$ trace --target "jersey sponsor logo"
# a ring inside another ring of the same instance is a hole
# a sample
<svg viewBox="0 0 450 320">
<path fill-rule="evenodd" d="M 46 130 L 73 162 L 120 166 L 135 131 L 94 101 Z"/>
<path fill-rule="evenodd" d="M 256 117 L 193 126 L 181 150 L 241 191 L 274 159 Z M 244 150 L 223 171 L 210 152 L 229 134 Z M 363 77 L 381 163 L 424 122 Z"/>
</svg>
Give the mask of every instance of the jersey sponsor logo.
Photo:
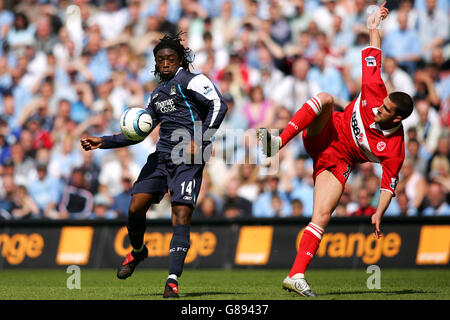
<svg viewBox="0 0 450 320">
<path fill-rule="evenodd" d="M 346 171 L 342 173 L 345 179 L 346 180 L 347 180 L 352 170 L 352 167 L 351 166 L 347 164 L 347 169 Z"/>
<path fill-rule="evenodd" d="M 365 58 L 366 63 L 367 67 L 375 67 L 376 65 L 376 60 L 373 56 L 369 56 Z"/>
<path fill-rule="evenodd" d="M 297 132 L 298 130 L 298 126 L 293 122 L 291 121 L 290 120 L 288 124 L 294 127 Z"/>
<path fill-rule="evenodd" d="M 173 99 L 168 99 L 166 100 L 155 102 L 155 106 L 157 111 L 162 113 L 166 113 L 176 111 L 175 103 L 174 103 Z"/>
<path fill-rule="evenodd" d="M 385 149 L 386 145 L 386 143 L 382 141 L 378 142 L 377 146 L 377 150 L 381 152 L 382 151 Z"/>
<path fill-rule="evenodd" d="M 398 179 L 394 178 L 391 178 L 390 188 L 393 190 L 395 190 L 396 187 L 398 183 Z"/>
<path fill-rule="evenodd" d="M 208 85 L 204 85 L 203 88 L 203 93 L 205 96 L 211 93 L 213 89 Z"/>
<path fill-rule="evenodd" d="M 362 132 L 358 135 L 358 139 L 359 143 L 362 143 L 363 141 L 364 135 Z"/>
<path fill-rule="evenodd" d="M 353 139 L 358 148 L 362 151 L 371 162 L 379 163 L 380 161 L 372 152 L 369 144 L 369 140 L 365 130 L 364 124 L 360 112 L 361 95 L 359 96 L 354 105 L 354 108 L 350 122 Z"/>
</svg>

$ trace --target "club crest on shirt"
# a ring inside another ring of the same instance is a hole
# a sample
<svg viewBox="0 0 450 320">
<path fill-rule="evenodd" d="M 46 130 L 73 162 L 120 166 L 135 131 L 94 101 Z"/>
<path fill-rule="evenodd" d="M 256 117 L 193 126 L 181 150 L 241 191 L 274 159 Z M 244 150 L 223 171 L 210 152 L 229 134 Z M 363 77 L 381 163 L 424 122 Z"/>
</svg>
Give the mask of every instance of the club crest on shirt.
<svg viewBox="0 0 450 320">
<path fill-rule="evenodd" d="M 377 150 L 381 152 L 382 151 L 385 149 L 386 145 L 386 143 L 382 141 L 378 142 L 377 146 Z"/>
<path fill-rule="evenodd" d="M 175 86 L 172 86 L 170 90 L 170 95 L 175 95 L 176 94 L 176 90 Z"/>
<path fill-rule="evenodd" d="M 366 57 L 365 60 L 368 68 L 369 67 L 375 67 L 376 65 L 376 59 L 372 56 L 368 56 L 370 57 Z"/>
</svg>

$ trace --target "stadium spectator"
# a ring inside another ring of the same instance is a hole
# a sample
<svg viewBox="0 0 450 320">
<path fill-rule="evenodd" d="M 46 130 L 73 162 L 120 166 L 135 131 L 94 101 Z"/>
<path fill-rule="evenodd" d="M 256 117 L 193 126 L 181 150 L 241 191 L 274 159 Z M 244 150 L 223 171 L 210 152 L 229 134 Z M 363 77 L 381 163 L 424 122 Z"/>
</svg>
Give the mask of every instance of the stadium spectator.
<svg viewBox="0 0 450 320">
<path fill-rule="evenodd" d="M 431 180 L 438 181 L 444 185 L 447 191 L 450 191 L 450 143 L 448 135 L 444 135 L 439 138 L 436 151 L 431 157 L 428 163 L 426 171 L 427 177 Z"/>
<path fill-rule="evenodd" d="M 6 8 L 3 0 L 1 0 L 0 3 L 0 54 L 4 53 L 3 52 L 5 38 L 14 21 L 14 15 L 11 11 Z"/>
<path fill-rule="evenodd" d="M 61 179 L 66 182 L 69 181 L 72 171 L 75 168 L 81 166 L 82 162 L 82 158 L 81 153 L 79 149 L 74 147 L 74 137 L 70 135 L 65 135 L 62 139 L 61 143 L 53 148 L 51 154 L 49 164 L 49 172 L 54 178 Z"/>
<path fill-rule="evenodd" d="M 99 179 L 100 186 L 99 187 L 99 191 L 107 194 L 114 197 L 124 190 L 121 181 L 123 175 L 127 175 L 134 180 L 138 177 L 141 167 L 134 161 L 129 149 L 127 148 L 118 148 L 114 150 L 114 152 L 116 158 L 104 164 L 101 168 Z M 111 171 L 115 173 L 114 175 L 111 175 Z"/>
<path fill-rule="evenodd" d="M 431 58 L 431 54 L 434 49 L 444 44 L 448 38 L 449 34 L 449 26 L 448 11 L 446 12 L 439 9 L 436 5 L 437 0 L 425 0 L 426 8 L 419 10 L 418 21 L 418 34 L 420 39 L 420 43 L 422 47 L 422 55 L 428 62 Z"/>
<path fill-rule="evenodd" d="M 9 29 L 6 35 L 6 44 L 10 50 L 17 54 L 21 53 L 27 45 L 33 45 L 35 40 L 34 41 L 34 36 L 36 28 L 34 24 L 30 22 L 29 18 L 25 13 L 21 12 L 16 12 L 14 15 L 14 20 L 12 25 Z"/>
<path fill-rule="evenodd" d="M 57 42 L 57 38 L 53 32 L 51 23 L 51 19 L 49 15 L 44 15 L 37 20 L 36 26 L 35 41 L 35 46 L 37 51 L 42 51 L 47 54 L 52 53 L 53 49 Z"/>
<path fill-rule="evenodd" d="M 12 198 L 13 202 L 11 213 L 12 219 L 37 219 L 41 217 L 39 207 L 35 202 L 30 196 L 27 189 L 24 185 L 17 185 L 14 190 Z"/>
<path fill-rule="evenodd" d="M 66 219 L 88 219 L 93 209 L 94 196 L 87 188 L 87 184 L 85 179 L 83 170 L 76 168 L 72 170 L 70 180 L 64 189 L 58 206 L 59 212 L 59 218 Z"/>
<path fill-rule="evenodd" d="M 20 143 L 16 143 L 11 146 L 11 154 L 12 166 L 14 169 L 14 180 L 17 185 L 25 185 L 31 180 L 35 178 L 37 173 L 33 159 L 29 157 L 25 157 L 24 151 L 22 146 Z"/>
<path fill-rule="evenodd" d="M 346 105 L 349 98 L 349 93 L 345 83 L 341 74 L 337 69 L 332 66 L 328 65 L 326 59 L 326 52 L 321 49 L 315 52 L 313 63 L 314 66 L 308 71 L 307 76 L 307 80 L 317 87 L 320 92 L 325 90 L 329 92 L 337 99 L 337 103 L 341 105 Z M 318 92 L 314 93 L 317 94 Z"/>
<path fill-rule="evenodd" d="M 213 37 L 213 44 L 215 48 L 229 48 L 231 45 L 235 35 L 236 35 L 241 22 L 238 18 L 233 15 L 233 6 L 237 6 L 235 1 L 223 1 L 221 9 L 219 15 L 212 18 L 212 28 L 211 32 Z"/>
<path fill-rule="evenodd" d="M 39 161 L 36 165 L 37 174 L 37 178 L 28 182 L 27 186 L 28 192 L 31 197 L 39 207 L 40 213 L 42 217 L 52 219 L 56 219 L 58 216 L 57 210 L 58 210 L 57 206 L 59 202 L 61 194 L 62 184 L 59 183 L 59 181 L 48 174 L 48 163 L 44 161 Z"/>
<path fill-rule="evenodd" d="M 225 195 L 223 198 L 223 205 L 224 215 L 226 218 L 241 217 L 252 217 L 252 203 L 248 200 L 238 195 L 239 186 L 239 182 L 237 178 L 227 181 Z"/>
<path fill-rule="evenodd" d="M 411 74 L 415 71 L 417 64 L 421 58 L 421 53 L 420 40 L 417 33 L 414 29 L 408 27 L 408 13 L 403 11 L 399 11 L 397 17 L 399 28 L 388 33 L 384 36 L 382 49 L 385 55 L 389 57 L 393 57 L 397 61 L 398 65 L 406 70 Z"/>
<path fill-rule="evenodd" d="M 246 120 L 248 124 L 248 128 L 268 127 L 273 122 L 275 109 L 273 105 L 270 101 L 265 98 L 263 90 L 261 86 L 254 86 L 250 88 L 249 97 L 249 101 L 243 105 L 242 111 Z"/>
<path fill-rule="evenodd" d="M 295 199 L 291 200 L 292 213 L 291 214 L 292 217 L 302 217 L 304 212 L 304 209 L 302 201 L 298 199 Z"/>
<path fill-rule="evenodd" d="M 419 141 L 423 144 L 428 154 L 433 154 L 437 146 L 438 140 L 442 133 L 442 128 L 439 119 L 439 117 L 435 109 L 431 108 L 430 104 L 427 100 L 423 99 L 415 99 L 415 108 L 417 112 L 418 116 L 418 120 L 415 126 L 417 130 L 417 137 Z"/>
<path fill-rule="evenodd" d="M 338 217 L 346 217 L 350 216 L 350 213 L 354 212 L 358 209 L 358 205 L 357 202 L 352 200 L 353 199 L 352 195 L 353 193 L 351 184 L 347 184 L 344 189 L 344 191 L 340 200 L 333 214 Z"/>
<path fill-rule="evenodd" d="M 103 7 L 95 14 L 90 17 L 88 23 L 89 25 L 98 24 L 101 32 L 102 37 L 106 40 L 110 40 L 116 38 L 123 30 L 126 26 L 128 22 L 128 13 L 126 8 L 120 8 L 119 4 L 119 0 L 106 0 Z"/>
<path fill-rule="evenodd" d="M 258 196 L 259 192 L 259 185 L 258 181 L 259 175 L 259 168 L 254 164 L 252 164 L 247 161 L 246 162 L 237 166 L 237 170 L 238 174 L 237 176 L 240 181 L 238 191 L 238 195 L 252 202 L 254 202 Z"/>
<path fill-rule="evenodd" d="M 425 200 L 426 206 L 422 214 L 425 216 L 450 216 L 450 206 L 448 202 L 448 196 L 447 198 L 448 191 L 446 192 L 443 185 L 437 182 L 431 182 L 428 187 L 428 191 Z"/>
<path fill-rule="evenodd" d="M 3 172 L 1 177 L 2 187 L 0 190 L 0 218 L 8 220 L 12 218 L 12 211 L 15 207 L 14 200 L 14 194 L 16 187 L 13 174 L 8 174 Z"/>
<path fill-rule="evenodd" d="M 309 217 L 312 215 L 313 207 L 313 182 L 311 176 L 310 168 L 307 164 L 306 159 L 300 158 L 295 160 L 295 175 L 290 182 L 291 186 L 290 193 L 290 199 L 294 200 L 295 199 L 302 201 L 303 211 L 303 215 Z"/>
<path fill-rule="evenodd" d="M 427 175 L 427 162 L 426 157 L 422 154 L 420 142 L 416 139 L 409 139 L 409 140 L 406 144 L 406 152 L 408 157 L 413 161 L 414 165 L 414 169 L 422 175 L 425 176 Z"/>
<path fill-rule="evenodd" d="M 91 214 L 90 214 L 88 218 L 91 219 L 113 219 L 117 218 L 117 214 L 114 210 L 108 209 L 112 206 L 107 196 L 101 193 L 99 193 L 94 196 L 93 203 L 93 210 Z"/>
<path fill-rule="evenodd" d="M 400 190 L 403 189 L 408 198 L 415 209 L 420 210 L 422 204 L 426 194 L 427 190 L 427 185 L 426 181 L 422 175 L 414 169 L 414 163 L 412 159 L 406 157 L 404 161 L 400 172 L 401 176 L 401 184 L 399 183 Z"/>
<path fill-rule="evenodd" d="M 404 70 L 398 67 L 396 59 L 392 57 L 387 57 L 384 61 L 384 72 L 382 72 L 382 77 L 386 84 L 387 89 L 389 92 L 396 91 L 402 91 L 407 93 L 413 97 L 416 91 L 413 80 L 409 74 Z"/>
<path fill-rule="evenodd" d="M 309 24 L 313 17 L 311 12 L 305 8 L 305 0 L 297 0 L 299 1 L 294 1 L 293 5 L 294 7 L 294 11 L 290 19 L 290 25 L 292 32 L 293 36 L 301 33 L 307 30 Z"/>
<path fill-rule="evenodd" d="M 357 200 L 358 208 L 355 212 L 350 212 L 350 216 L 372 216 L 376 211 L 376 207 L 372 206 L 371 203 L 371 198 L 369 193 L 367 189 L 363 188 L 358 190 L 357 195 Z"/>
<path fill-rule="evenodd" d="M 201 218 L 213 218 L 221 216 L 217 208 L 216 202 L 212 197 L 207 195 L 203 199 L 199 204 L 195 210 L 193 216 L 194 219 Z"/>
<path fill-rule="evenodd" d="M 286 108 L 291 112 L 293 112 L 310 96 L 319 91 L 318 84 L 308 81 L 307 78 L 310 68 L 310 63 L 305 59 L 301 57 L 295 59 L 292 65 L 292 73 L 283 78 L 280 82 L 275 85 L 271 98 L 273 99 L 277 106 L 282 106 Z"/>
<path fill-rule="evenodd" d="M 396 10 L 392 10 L 389 15 L 383 23 L 383 28 L 387 34 L 388 33 L 394 30 L 399 30 L 398 16 L 398 12 L 405 12 L 408 18 L 407 23 L 409 29 L 414 29 L 417 25 L 418 15 L 418 11 L 413 7 L 414 3 L 414 0 L 399 0 L 398 7 Z"/>
<path fill-rule="evenodd" d="M 320 2 L 323 4 L 313 11 L 313 19 L 317 24 L 319 29 L 329 35 L 332 33 L 333 16 L 336 12 L 336 8 L 337 0 L 321 0 Z"/>
<path fill-rule="evenodd" d="M 264 179 L 264 188 L 258 197 L 253 204 L 252 211 L 253 217 L 263 218 L 272 217 L 277 217 L 277 215 L 283 217 L 289 216 L 291 214 L 292 210 L 290 206 L 289 195 L 284 191 L 282 191 L 279 185 L 280 178 L 276 175 L 270 175 Z M 272 207 L 272 202 L 274 197 L 278 197 L 282 204 L 277 203 L 277 199 L 275 200 L 276 204 L 276 208 Z M 274 210 L 277 208 L 278 212 Z"/>
<path fill-rule="evenodd" d="M 389 207 L 386 212 L 386 216 L 398 216 L 402 217 L 413 216 L 417 216 L 418 214 L 418 210 L 411 203 L 408 198 L 408 197 L 405 192 L 399 192 L 397 196 L 391 203 Z"/>
<path fill-rule="evenodd" d="M 129 176 L 125 174 L 126 175 L 122 175 L 122 177 L 121 181 L 123 190 L 117 195 L 113 198 L 113 203 L 112 208 L 117 214 L 117 216 L 122 218 L 127 217 L 128 213 L 128 209 L 130 204 L 131 198 L 131 192 L 133 184 L 133 179 Z"/>
</svg>

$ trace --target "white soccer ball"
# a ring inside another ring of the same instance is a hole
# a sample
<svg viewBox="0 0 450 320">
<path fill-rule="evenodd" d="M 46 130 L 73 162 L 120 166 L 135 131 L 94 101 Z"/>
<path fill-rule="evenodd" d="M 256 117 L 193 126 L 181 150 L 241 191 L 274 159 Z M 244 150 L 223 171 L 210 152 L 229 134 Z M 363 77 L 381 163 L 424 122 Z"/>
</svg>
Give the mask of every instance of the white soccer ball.
<svg viewBox="0 0 450 320">
<path fill-rule="evenodd" d="M 153 123 L 151 116 L 146 110 L 142 108 L 134 107 L 126 110 L 122 113 L 120 121 L 120 127 L 122 132 L 129 140 L 136 141 L 140 141 L 145 139 L 148 135 L 152 129 Z"/>
</svg>

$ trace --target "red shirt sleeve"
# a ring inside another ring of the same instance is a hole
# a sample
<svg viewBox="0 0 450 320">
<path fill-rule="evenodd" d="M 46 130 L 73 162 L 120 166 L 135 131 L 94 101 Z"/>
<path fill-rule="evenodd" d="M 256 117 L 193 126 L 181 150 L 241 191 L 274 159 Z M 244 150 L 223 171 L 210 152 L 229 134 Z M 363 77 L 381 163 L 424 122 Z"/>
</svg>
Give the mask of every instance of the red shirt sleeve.
<svg viewBox="0 0 450 320">
<path fill-rule="evenodd" d="M 395 198 L 396 194 L 395 189 L 399 180 L 399 173 L 405 157 L 405 151 L 404 138 L 396 137 L 393 141 L 389 141 L 389 146 L 387 152 L 387 156 L 382 159 L 381 163 L 382 169 L 381 190 L 385 190 L 391 192 Z"/>
<path fill-rule="evenodd" d="M 382 52 L 379 48 L 373 47 L 367 47 L 362 50 L 362 86 L 361 91 L 362 95 L 362 99 L 367 101 L 369 107 L 376 107 L 382 104 L 383 99 L 387 96 L 387 91 L 381 76 Z"/>
</svg>

